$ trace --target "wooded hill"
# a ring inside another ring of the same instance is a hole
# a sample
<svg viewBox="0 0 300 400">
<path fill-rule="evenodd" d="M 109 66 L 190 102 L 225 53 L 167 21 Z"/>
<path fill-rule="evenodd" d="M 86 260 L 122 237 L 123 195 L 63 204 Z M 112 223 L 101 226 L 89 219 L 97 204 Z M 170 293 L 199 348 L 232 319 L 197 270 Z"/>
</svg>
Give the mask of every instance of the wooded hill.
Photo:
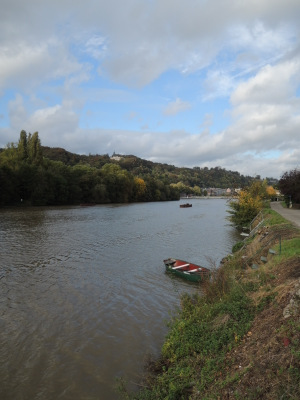
<svg viewBox="0 0 300 400">
<path fill-rule="evenodd" d="M 83 155 L 74 154 L 61 148 L 52 148 L 42 146 L 37 132 L 32 134 L 21 131 L 18 143 L 9 143 L 6 149 L 0 150 L 0 205 L 51 205 L 93 203 L 121 203 L 145 201 L 156 201 L 179 200 L 181 193 L 191 194 L 199 196 L 206 195 L 205 188 L 241 188 L 249 185 L 254 178 L 241 175 L 235 171 L 227 171 L 221 167 L 209 168 L 205 167 L 181 168 L 166 164 L 156 163 L 141 159 L 133 155 Z"/>
<path fill-rule="evenodd" d="M 108 154 L 104 155 L 80 155 L 69 152 L 61 148 L 57 148 L 43 147 L 43 153 L 45 157 L 54 161 L 60 161 L 67 165 L 74 166 L 77 164 L 86 164 L 96 168 L 102 168 L 106 163 L 116 164 L 131 173 L 132 175 L 143 179 L 150 176 L 161 181 L 165 184 L 175 184 L 188 193 L 193 193 L 194 190 L 213 187 L 224 188 L 239 188 L 247 186 L 252 182 L 254 178 L 250 176 L 245 176 L 236 171 L 229 171 L 220 167 L 209 168 L 207 167 L 202 168 L 198 167 L 191 168 L 181 167 L 176 167 L 172 165 L 157 163 L 151 161 L 145 160 L 133 155 L 124 155 L 114 154 L 111 158 Z M 269 180 L 274 181 L 271 177 Z"/>
</svg>

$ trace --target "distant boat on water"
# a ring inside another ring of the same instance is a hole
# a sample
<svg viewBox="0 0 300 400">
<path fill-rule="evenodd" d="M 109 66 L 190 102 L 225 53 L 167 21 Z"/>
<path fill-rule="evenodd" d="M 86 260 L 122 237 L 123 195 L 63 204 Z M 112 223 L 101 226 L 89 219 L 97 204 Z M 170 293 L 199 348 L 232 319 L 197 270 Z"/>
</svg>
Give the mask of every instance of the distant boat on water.
<svg viewBox="0 0 300 400">
<path fill-rule="evenodd" d="M 180 204 L 180 208 L 185 208 L 192 207 L 192 204 L 188 203 L 183 203 L 185 204 Z"/>
</svg>

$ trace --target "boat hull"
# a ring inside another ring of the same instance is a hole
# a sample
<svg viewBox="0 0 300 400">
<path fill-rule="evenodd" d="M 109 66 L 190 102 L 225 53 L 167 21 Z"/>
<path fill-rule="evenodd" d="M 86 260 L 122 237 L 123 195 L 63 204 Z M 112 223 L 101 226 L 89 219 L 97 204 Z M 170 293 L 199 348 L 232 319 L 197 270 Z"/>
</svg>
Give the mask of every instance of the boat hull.
<svg viewBox="0 0 300 400">
<path fill-rule="evenodd" d="M 170 258 L 163 261 L 166 269 L 166 272 L 183 279 L 192 282 L 200 282 L 206 280 L 209 276 L 209 269 L 202 267 L 198 265 L 181 260 Z"/>
</svg>

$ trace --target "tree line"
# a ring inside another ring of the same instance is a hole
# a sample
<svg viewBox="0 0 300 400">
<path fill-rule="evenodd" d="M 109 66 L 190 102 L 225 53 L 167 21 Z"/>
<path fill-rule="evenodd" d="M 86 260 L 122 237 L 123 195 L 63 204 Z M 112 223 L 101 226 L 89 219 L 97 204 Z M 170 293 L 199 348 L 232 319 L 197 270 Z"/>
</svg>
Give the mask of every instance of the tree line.
<svg viewBox="0 0 300 400">
<path fill-rule="evenodd" d="M 151 177 L 162 182 L 167 185 L 171 185 L 180 192 L 199 196 L 204 194 L 204 190 L 208 188 L 242 188 L 249 185 L 255 179 L 250 176 L 242 176 L 239 172 L 227 170 L 218 166 L 213 168 L 203 167 L 204 168 L 196 167 L 192 168 L 182 167 L 176 167 L 172 165 L 145 160 L 133 155 L 124 155 L 114 154 L 115 157 L 111 157 L 107 154 L 103 155 L 82 155 L 74 154 L 60 148 L 55 148 L 43 147 L 44 156 L 55 161 L 61 161 L 66 164 L 73 166 L 79 163 L 86 163 L 97 168 L 101 168 L 105 163 L 115 163 L 132 174 L 133 176 L 141 178 L 145 180 Z M 274 182 L 274 178 L 267 178 L 268 181 Z"/>
<path fill-rule="evenodd" d="M 18 143 L 9 143 L 5 149 L 0 149 L 0 205 L 16 205 L 21 203 L 31 205 L 58 205 L 88 203 L 120 203 L 150 201 L 178 200 L 181 193 L 196 195 L 205 195 L 205 189 L 210 187 L 229 188 L 249 188 L 253 182 L 260 181 L 259 176 L 255 178 L 241 175 L 235 171 L 228 171 L 220 167 L 210 168 L 205 167 L 181 168 L 166 164 L 156 163 L 130 155 L 115 157 L 111 157 L 107 154 L 101 155 L 78 155 L 59 148 L 51 148 L 42 146 L 37 132 L 30 134 L 22 129 Z M 284 173 L 279 182 L 271 178 L 266 178 L 265 185 L 276 184 L 286 196 L 287 200 L 300 203 L 299 170 L 295 170 Z"/>
<path fill-rule="evenodd" d="M 150 175 L 144 179 L 134 175 L 119 165 L 108 162 L 99 167 L 93 166 L 88 163 L 80 162 L 74 165 L 69 165 L 61 161 L 54 161 L 44 156 L 38 133 L 28 134 L 22 129 L 18 143 L 10 143 L 0 154 L 0 206 L 21 204 L 32 205 L 61 205 L 87 203 L 125 203 L 130 202 L 179 200 L 179 191 Z"/>
</svg>

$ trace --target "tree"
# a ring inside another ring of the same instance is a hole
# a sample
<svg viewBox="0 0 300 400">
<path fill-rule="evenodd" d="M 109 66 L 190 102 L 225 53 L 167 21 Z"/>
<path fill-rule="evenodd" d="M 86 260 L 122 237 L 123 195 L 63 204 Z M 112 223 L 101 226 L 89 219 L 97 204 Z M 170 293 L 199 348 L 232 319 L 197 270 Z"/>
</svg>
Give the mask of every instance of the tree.
<svg viewBox="0 0 300 400">
<path fill-rule="evenodd" d="M 194 195 L 199 196 L 203 195 L 202 194 L 201 188 L 197 185 L 195 185 L 193 189 Z"/>
<path fill-rule="evenodd" d="M 27 145 L 28 145 L 27 138 L 27 134 L 23 129 L 20 133 L 20 138 L 19 140 L 17 150 L 18 148 L 18 155 L 21 160 L 27 160 L 28 156 L 28 152 Z"/>
<path fill-rule="evenodd" d="M 135 177 L 134 180 L 135 186 L 135 190 L 136 194 L 135 197 L 137 201 L 142 201 L 145 199 L 146 185 L 145 181 L 141 178 Z"/>
<path fill-rule="evenodd" d="M 288 171 L 284 173 L 279 181 L 279 188 L 282 194 L 285 195 L 286 200 L 287 204 L 290 200 L 294 203 L 300 203 L 300 170 L 296 168 L 295 169 Z"/>
<path fill-rule="evenodd" d="M 43 156 L 42 151 L 41 144 L 40 140 L 38 136 L 38 132 L 35 132 L 33 135 L 29 134 L 27 139 L 28 145 L 27 144 L 28 150 L 28 154 L 29 162 L 33 164 L 40 165 L 42 164 L 43 160 Z"/>
<path fill-rule="evenodd" d="M 237 200 L 230 202 L 230 206 L 231 210 L 228 212 L 231 214 L 229 218 L 232 223 L 236 226 L 240 228 L 249 225 L 253 218 L 262 210 L 263 204 L 263 199 L 267 198 L 266 183 L 265 181 L 263 182 L 256 180 L 251 185 L 240 192 Z"/>
<path fill-rule="evenodd" d="M 127 171 L 122 169 L 119 165 L 113 164 L 106 164 L 100 169 L 101 173 L 102 181 L 105 185 L 109 196 L 109 202 L 118 203 L 122 203 L 132 201 L 133 197 L 134 180 L 132 175 Z"/>
<path fill-rule="evenodd" d="M 274 186 L 269 186 L 271 185 L 267 186 L 266 190 L 267 194 L 270 199 L 275 197 L 276 195 L 276 190 L 272 187 Z"/>
</svg>

